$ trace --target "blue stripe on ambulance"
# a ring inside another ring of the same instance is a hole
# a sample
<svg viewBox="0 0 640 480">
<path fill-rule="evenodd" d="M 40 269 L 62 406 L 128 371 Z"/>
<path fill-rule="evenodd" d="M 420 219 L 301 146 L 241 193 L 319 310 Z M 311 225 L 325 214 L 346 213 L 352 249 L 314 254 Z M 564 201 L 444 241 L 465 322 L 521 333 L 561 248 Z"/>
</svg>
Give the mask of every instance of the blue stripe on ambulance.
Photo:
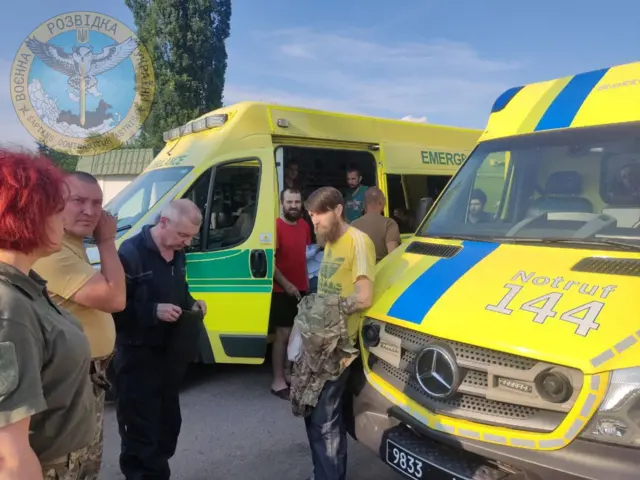
<svg viewBox="0 0 640 480">
<path fill-rule="evenodd" d="M 498 248 L 499 244 L 484 242 L 477 242 L 463 241 L 461 252 L 450 258 L 443 258 L 439 260 L 412 283 L 395 301 L 390 308 L 387 314 L 392 317 L 411 323 L 420 324 L 428 312 L 445 293 L 452 286 L 465 274 L 486 257 Z"/>
<path fill-rule="evenodd" d="M 536 131 L 565 128 L 569 127 L 586 99 L 593 89 L 600 81 L 610 68 L 606 68 L 576 75 L 570 80 L 562 91 L 557 96 L 543 115 L 535 128 Z"/>
</svg>

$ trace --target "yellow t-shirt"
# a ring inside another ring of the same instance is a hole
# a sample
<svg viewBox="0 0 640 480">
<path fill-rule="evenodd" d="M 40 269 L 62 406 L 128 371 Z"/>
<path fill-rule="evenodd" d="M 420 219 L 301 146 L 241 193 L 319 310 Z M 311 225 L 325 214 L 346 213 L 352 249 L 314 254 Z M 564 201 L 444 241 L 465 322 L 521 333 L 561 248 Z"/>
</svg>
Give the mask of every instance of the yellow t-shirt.
<svg viewBox="0 0 640 480">
<path fill-rule="evenodd" d="M 347 297 L 353 294 L 355 290 L 355 283 L 358 277 L 364 276 L 375 282 L 376 255 L 374 244 L 368 236 L 354 227 L 350 227 L 335 243 L 327 243 L 324 250 L 324 254 L 318 277 L 318 293 L 329 294 L 337 294 L 343 297 Z M 355 338 L 358 325 L 358 315 L 356 314 L 349 319 L 349 337 Z"/>
<path fill-rule="evenodd" d="M 79 320 L 89 341 L 93 358 L 98 358 L 110 355 L 113 351 L 115 342 L 115 324 L 111 314 L 83 306 L 69 299 L 78 291 L 98 272 L 90 264 L 81 240 L 65 235 L 61 251 L 37 261 L 33 268 L 34 271 L 47 281 L 47 289 L 53 301 L 62 308 L 68 311 Z"/>
</svg>

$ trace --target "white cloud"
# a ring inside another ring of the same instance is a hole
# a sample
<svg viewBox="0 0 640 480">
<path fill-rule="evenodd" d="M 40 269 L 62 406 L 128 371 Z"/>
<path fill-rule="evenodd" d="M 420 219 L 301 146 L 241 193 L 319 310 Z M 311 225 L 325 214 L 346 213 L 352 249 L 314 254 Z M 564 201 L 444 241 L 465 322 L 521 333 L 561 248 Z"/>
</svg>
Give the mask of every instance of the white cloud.
<svg viewBox="0 0 640 480">
<path fill-rule="evenodd" d="M 305 58 L 314 58 L 309 52 L 303 45 L 292 44 L 290 45 L 282 45 L 281 50 L 284 54 L 292 57 Z"/>
<path fill-rule="evenodd" d="M 415 117 L 411 115 L 409 115 L 401 118 L 401 120 L 418 123 L 428 123 L 427 118 L 426 116 L 419 117 Z"/>
<path fill-rule="evenodd" d="M 465 43 L 443 40 L 437 40 L 427 43 L 406 43 L 390 44 L 364 40 L 338 34 L 316 32 L 309 29 L 300 28 L 276 31 L 260 37 L 266 40 L 274 40 L 280 42 L 284 52 L 288 54 L 302 52 L 309 58 L 316 58 L 315 52 L 320 52 L 334 63 L 354 66 L 363 65 L 394 66 L 415 66 L 420 63 L 427 68 L 455 68 L 470 69 L 476 72 L 501 72 L 519 68 L 523 63 L 487 59 L 481 58 L 478 53 Z"/>
<path fill-rule="evenodd" d="M 29 133 L 19 120 L 13 107 L 10 89 L 10 75 L 12 62 L 8 60 L 0 58 L 0 146 L 9 147 L 24 147 L 35 148 L 35 140 Z"/>
<path fill-rule="evenodd" d="M 424 122 L 482 128 L 486 122 L 492 102 L 501 93 L 519 82 L 516 77 L 525 63 L 519 60 L 488 58 L 466 44 L 442 39 L 420 42 L 397 42 L 382 40 L 366 30 L 352 30 L 338 33 L 324 32 L 308 28 L 296 28 L 256 34 L 251 39 L 254 43 L 239 50 L 230 49 L 228 79 L 224 94 L 226 104 L 247 100 L 260 100 L 289 105 Z M 16 116 L 10 97 L 10 60 L 0 59 L 0 144 L 9 142 L 32 147 L 36 143 Z"/>
<path fill-rule="evenodd" d="M 297 107 L 302 107 L 330 111 L 343 111 L 344 103 L 340 100 L 321 95 L 315 96 L 304 94 L 298 94 L 289 92 L 275 88 L 263 88 L 259 86 L 243 86 L 231 84 L 226 84 L 224 92 L 224 104 L 227 105 L 243 101 L 261 101 L 283 105 Z"/>
<path fill-rule="evenodd" d="M 467 44 L 440 39 L 427 42 L 399 43 L 367 39 L 364 33 L 352 34 L 320 32 L 309 28 L 296 28 L 266 33 L 256 33 L 250 55 L 242 60 L 230 58 L 231 68 L 236 67 L 246 73 L 235 78 L 252 80 L 228 81 L 225 96 L 226 103 L 242 100 L 258 99 L 356 113 L 399 118 L 407 115 L 414 118 L 428 117 L 431 122 L 480 128 L 484 126 L 492 103 L 498 95 L 517 82 L 514 77 L 526 63 L 519 61 L 486 58 Z"/>
</svg>

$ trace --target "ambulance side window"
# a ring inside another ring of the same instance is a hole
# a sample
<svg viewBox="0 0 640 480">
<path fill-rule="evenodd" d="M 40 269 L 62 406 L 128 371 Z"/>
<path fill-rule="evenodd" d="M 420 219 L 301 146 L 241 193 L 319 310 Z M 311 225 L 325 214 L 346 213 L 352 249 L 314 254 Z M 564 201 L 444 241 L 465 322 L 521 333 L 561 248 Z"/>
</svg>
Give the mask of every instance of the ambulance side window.
<svg viewBox="0 0 640 480">
<path fill-rule="evenodd" d="M 205 250 L 212 251 L 229 248 L 243 244 L 248 240 L 254 229 L 260 180 L 260 165 L 257 160 L 247 160 L 221 165 L 215 169 L 209 223 L 208 237 Z"/>
<path fill-rule="evenodd" d="M 444 175 L 427 175 L 411 174 L 405 175 L 387 174 L 387 185 L 389 212 L 389 217 L 394 219 L 398 223 L 401 234 L 412 234 L 423 219 L 429 208 L 445 187 L 451 177 Z"/>
<path fill-rule="evenodd" d="M 190 200 L 196 204 L 200 210 L 203 216 L 203 223 L 200 232 L 194 237 L 188 250 L 190 252 L 200 251 L 204 229 L 208 227 L 207 222 L 204 221 L 208 199 L 209 185 L 210 185 L 212 169 L 209 169 L 204 173 L 195 181 L 187 192 L 183 197 Z"/>
<path fill-rule="evenodd" d="M 482 201 L 482 210 L 489 216 L 494 217 L 500 209 L 500 204 L 505 187 L 506 179 L 506 152 L 495 152 L 485 158 L 478 169 L 474 182 L 472 196 L 480 196 Z M 470 204 L 475 200 L 471 197 Z"/>
</svg>

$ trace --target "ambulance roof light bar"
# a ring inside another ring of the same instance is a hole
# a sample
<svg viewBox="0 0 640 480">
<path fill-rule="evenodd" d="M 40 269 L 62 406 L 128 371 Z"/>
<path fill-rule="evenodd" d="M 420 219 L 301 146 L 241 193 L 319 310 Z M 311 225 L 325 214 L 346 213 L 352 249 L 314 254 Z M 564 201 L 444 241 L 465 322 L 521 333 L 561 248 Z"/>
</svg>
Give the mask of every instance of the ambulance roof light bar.
<svg viewBox="0 0 640 480">
<path fill-rule="evenodd" d="M 223 126 L 228 120 L 228 114 L 213 114 L 190 122 L 181 127 L 174 128 L 163 133 L 163 139 L 165 143 L 176 139 L 182 136 L 198 132 L 209 129 Z"/>
</svg>

